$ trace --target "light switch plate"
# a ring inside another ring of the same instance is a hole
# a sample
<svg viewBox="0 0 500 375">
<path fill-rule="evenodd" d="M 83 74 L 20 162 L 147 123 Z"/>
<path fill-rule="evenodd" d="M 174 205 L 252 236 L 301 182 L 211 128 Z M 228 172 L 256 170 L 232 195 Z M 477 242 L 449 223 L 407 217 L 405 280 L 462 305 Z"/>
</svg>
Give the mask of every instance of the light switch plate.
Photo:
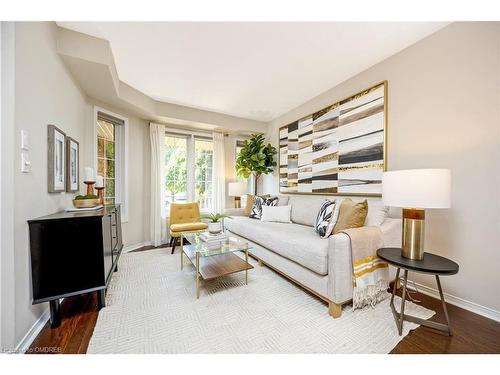
<svg viewBox="0 0 500 375">
<path fill-rule="evenodd" d="M 21 149 L 24 150 L 29 150 L 29 135 L 28 131 L 24 130 L 21 130 Z"/>
<path fill-rule="evenodd" d="M 31 170 L 31 163 L 29 159 L 29 155 L 28 152 L 23 151 L 21 154 L 21 172 L 25 173 L 29 173 Z"/>
</svg>

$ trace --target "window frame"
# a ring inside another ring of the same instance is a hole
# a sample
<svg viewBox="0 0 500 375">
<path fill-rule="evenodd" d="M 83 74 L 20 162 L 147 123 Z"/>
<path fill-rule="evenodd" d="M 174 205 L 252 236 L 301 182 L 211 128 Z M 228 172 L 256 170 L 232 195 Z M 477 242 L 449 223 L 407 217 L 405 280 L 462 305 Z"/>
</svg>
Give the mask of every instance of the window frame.
<svg viewBox="0 0 500 375">
<path fill-rule="evenodd" d="M 128 210 L 129 206 L 128 195 L 128 141 L 129 122 L 128 118 L 103 108 L 94 105 L 93 125 L 94 153 L 93 161 L 95 172 L 97 176 L 98 156 L 97 142 L 98 134 L 97 127 L 98 113 L 100 112 L 123 121 L 123 125 L 115 125 L 115 203 L 121 203 L 121 223 L 128 223 Z"/>
<path fill-rule="evenodd" d="M 164 136 L 185 137 L 187 142 L 186 153 L 186 158 L 187 176 L 186 183 L 187 185 L 186 192 L 187 201 L 194 202 L 196 198 L 196 156 L 195 139 L 201 139 L 209 141 L 213 143 L 213 139 L 212 134 L 208 133 L 171 128 L 168 129 L 165 129 Z M 214 209 L 212 208 L 206 209 L 200 208 L 200 212 L 203 214 L 209 213 Z M 167 217 L 169 217 L 169 209 L 166 213 Z"/>
</svg>

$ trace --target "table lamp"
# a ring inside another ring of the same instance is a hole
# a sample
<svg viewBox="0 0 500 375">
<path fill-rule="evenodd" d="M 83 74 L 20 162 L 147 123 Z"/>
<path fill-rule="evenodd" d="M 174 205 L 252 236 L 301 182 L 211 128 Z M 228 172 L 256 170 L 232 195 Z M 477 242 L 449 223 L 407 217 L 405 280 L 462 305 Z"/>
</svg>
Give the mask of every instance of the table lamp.
<svg viewBox="0 0 500 375">
<path fill-rule="evenodd" d="M 403 257 L 415 260 L 423 260 L 424 254 L 425 209 L 446 208 L 450 208 L 451 172 L 447 169 L 413 169 L 411 170 L 403 170 L 384 172 L 382 182 L 382 197 L 384 205 L 403 208 L 402 253 Z"/>
<path fill-rule="evenodd" d="M 228 196 L 230 196 L 234 197 L 235 204 L 235 208 L 240 208 L 241 206 L 241 196 L 247 194 L 247 186 L 246 182 L 230 182 L 228 185 Z"/>
</svg>

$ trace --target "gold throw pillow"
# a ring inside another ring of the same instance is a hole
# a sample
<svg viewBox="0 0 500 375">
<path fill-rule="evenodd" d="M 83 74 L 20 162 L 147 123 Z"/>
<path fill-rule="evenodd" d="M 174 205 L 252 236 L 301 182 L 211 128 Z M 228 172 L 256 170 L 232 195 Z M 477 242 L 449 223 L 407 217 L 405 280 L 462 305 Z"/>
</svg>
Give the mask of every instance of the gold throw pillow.
<svg viewBox="0 0 500 375">
<path fill-rule="evenodd" d="M 353 228 L 358 228 L 363 226 L 367 215 L 368 209 L 368 204 L 366 199 L 362 202 L 354 202 L 349 197 L 343 200 L 340 207 L 338 219 L 333 231 L 333 234 L 337 234 L 343 230 Z"/>
</svg>

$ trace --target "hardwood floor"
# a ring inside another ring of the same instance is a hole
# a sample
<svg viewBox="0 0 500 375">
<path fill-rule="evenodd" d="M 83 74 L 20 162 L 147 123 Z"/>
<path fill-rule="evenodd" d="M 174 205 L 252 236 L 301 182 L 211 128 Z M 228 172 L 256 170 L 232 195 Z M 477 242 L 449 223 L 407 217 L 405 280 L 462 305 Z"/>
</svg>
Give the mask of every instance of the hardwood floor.
<svg viewBox="0 0 500 375">
<path fill-rule="evenodd" d="M 458 354 L 473 353 L 500 353 L 500 323 L 489 319 L 452 305 L 447 304 L 453 335 L 449 336 L 421 326 L 411 332 L 390 352 L 396 354 L 435 354 L 454 353 Z M 96 293 L 66 298 L 61 305 L 62 326 L 52 330 L 48 322 L 29 348 L 28 353 L 63 353 L 72 354 L 85 353 L 89 343 L 98 315 Z M 414 294 L 413 297 L 420 301 L 423 306 L 436 311 L 436 315 L 431 320 L 444 322 L 444 315 L 441 308 L 441 302 L 431 297 L 421 294 Z M 153 247 L 147 247 L 135 251 L 143 251 Z"/>
</svg>

